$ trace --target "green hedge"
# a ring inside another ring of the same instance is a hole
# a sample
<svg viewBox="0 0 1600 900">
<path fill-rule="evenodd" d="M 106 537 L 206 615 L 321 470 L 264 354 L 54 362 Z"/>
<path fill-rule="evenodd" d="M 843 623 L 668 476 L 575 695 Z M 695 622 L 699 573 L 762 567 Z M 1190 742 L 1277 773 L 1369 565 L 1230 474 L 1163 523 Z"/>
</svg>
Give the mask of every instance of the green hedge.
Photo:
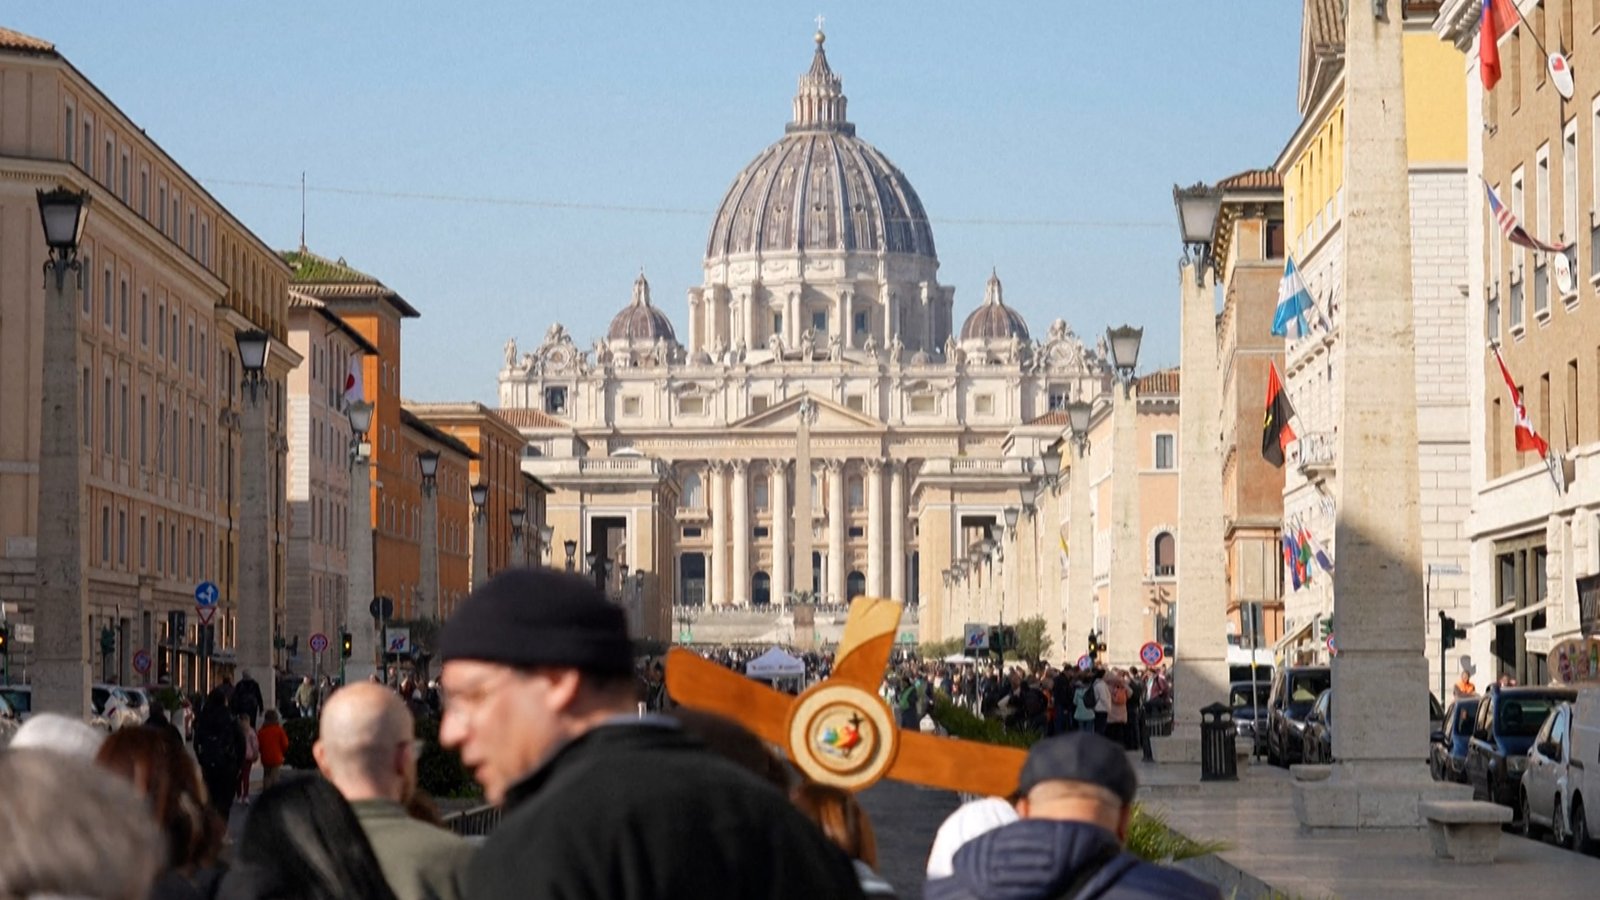
<svg viewBox="0 0 1600 900">
<path fill-rule="evenodd" d="M 462 765 L 458 753 L 440 747 L 438 740 L 439 720 L 433 716 L 415 720 L 415 736 L 423 748 L 417 767 L 419 787 L 431 796 L 442 798 L 471 798 L 481 796 L 481 788 Z M 283 723 L 290 740 L 285 762 L 287 766 L 306 771 L 316 771 L 312 748 L 318 736 L 318 720 L 314 718 L 300 718 Z"/>
</svg>

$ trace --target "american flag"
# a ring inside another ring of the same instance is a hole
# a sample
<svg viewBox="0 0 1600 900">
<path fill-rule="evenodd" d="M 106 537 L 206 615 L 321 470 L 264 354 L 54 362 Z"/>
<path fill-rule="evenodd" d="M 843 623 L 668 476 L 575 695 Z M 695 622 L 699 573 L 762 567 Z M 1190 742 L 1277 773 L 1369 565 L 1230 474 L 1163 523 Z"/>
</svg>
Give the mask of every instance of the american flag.
<svg viewBox="0 0 1600 900">
<path fill-rule="evenodd" d="M 1513 213 L 1502 204 L 1492 188 L 1485 181 L 1484 185 L 1491 211 L 1504 237 L 1511 243 L 1539 252 L 1560 253 L 1565 251 L 1566 246 L 1546 243 L 1530 235 Z"/>
</svg>

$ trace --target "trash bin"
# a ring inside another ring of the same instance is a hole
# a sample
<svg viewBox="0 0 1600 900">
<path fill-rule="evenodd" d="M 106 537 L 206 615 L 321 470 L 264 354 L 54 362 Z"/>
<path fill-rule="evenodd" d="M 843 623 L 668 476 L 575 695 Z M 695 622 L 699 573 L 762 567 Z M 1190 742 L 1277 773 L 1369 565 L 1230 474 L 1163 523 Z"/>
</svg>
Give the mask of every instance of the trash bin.
<svg viewBox="0 0 1600 900">
<path fill-rule="evenodd" d="M 1237 762 L 1235 744 L 1236 734 L 1231 707 L 1217 703 L 1201 709 L 1201 781 L 1237 780 Z"/>
</svg>

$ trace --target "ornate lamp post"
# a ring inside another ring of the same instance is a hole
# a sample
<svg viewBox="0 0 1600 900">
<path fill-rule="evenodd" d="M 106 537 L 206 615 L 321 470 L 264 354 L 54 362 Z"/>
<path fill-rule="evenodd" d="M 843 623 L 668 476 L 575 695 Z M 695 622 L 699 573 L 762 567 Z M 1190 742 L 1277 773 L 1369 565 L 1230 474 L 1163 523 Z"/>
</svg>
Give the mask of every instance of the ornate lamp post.
<svg viewBox="0 0 1600 900">
<path fill-rule="evenodd" d="M 420 573 L 421 579 L 417 607 L 418 617 L 425 619 L 439 619 L 442 614 L 439 598 L 437 480 L 440 452 L 429 449 L 418 452 L 417 457 L 421 480 L 422 507 L 421 516 L 421 550 Z"/>
<path fill-rule="evenodd" d="M 90 199 L 88 193 L 62 187 L 36 193 L 49 256 L 43 266 L 44 284 L 40 438 L 38 465 L 38 496 L 49 500 L 38 505 L 35 560 L 38 583 L 35 606 L 37 660 L 34 672 L 35 709 L 81 718 L 91 711 L 87 597 L 84 585 L 81 508 L 83 488 L 80 472 L 80 433 L 77 312 L 82 267 L 77 257 Z"/>
<path fill-rule="evenodd" d="M 487 506 L 489 489 L 487 484 L 481 482 L 471 485 L 470 494 L 473 507 L 473 540 L 471 585 L 474 591 L 488 579 L 488 545 Z"/>
<path fill-rule="evenodd" d="M 564 542 L 565 562 L 567 571 L 574 571 L 577 546 L 577 540 L 568 539 Z"/>
<path fill-rule="evenodd" d="M 347 537 L 349 577 L 346 601 L 345 620 L 351 643 L 351 652 L 344 664 L 345 683 L 363 682 L 377 670 L 375 660 L 378 644 L 375 619 L 369 608 L 375 598 L 373 540 L 371 522 L 370 462 L 373 446 L 365 439 L 371 428 L 374 409 L 372 404 L 363 400 L 348 404 L 346 411 L 352 434 L 350 445 L 350 512 Z M 374 623 L 363 628 L 357 623 Z"/>
<path fill-rule="evenodd" d="M 1112 664 L 1134 663 L 1143 624 L 1142 603 L 1143 552 L 1138 524 L 1139 510 L 1137 462 L 1137 389 L 1135 373 L 1143 329 L 1125 325 L 1107 330 L 1107 338 L 1119 388 L 1113 391 L 1112 518 L 1113 542 L 1107 642 Z"/>
<path fill-rule="evenodd" d="M 1212 263 L 1211 249 L 1214 231 L 1222 200 L 1222 189 L 1198 183 L 1188 188 L 1173 187 L 1174 203 L 1178 214 L 1182 239 L 1186 247 L 1186 258 L 1194 263 L 1196 283 L 1203 283 L 1204 272 Z"/>
<path fill-rule="evenodd" d="M 549 565 L 554 531 L 553 526 L 545 525 L 539 528 L 540 550 L 540 559 L 539 561 L 541 565 Z"/>
<path fill-rule="evenodd" d="M 265 370 L 272 338 L 262 330 L 248 330 L 235 335 L 243 377 L 242 386 L 249 401 L 242 403 L 242 432 L 240 478 L 240 509 L 238 575 L 239 594 L 236 657 L 241 674 L 248 670 L 260 682 L 266 708 L 276 707 L 273 651 L 277 637 L 271 585 L 271 550 L 268 515 L 273 506 L 269 483 L 268 410 L 275 402 Z"/>
<path fill-rule="evenodd" d="M 524 540 L 524 529 L 526 521 L 526 510 L 521 507 L 515 507 L 509 510 L 509 517 L 511 525 L 512 549 L 512 566 L 526 566 Z"/>
</svg>

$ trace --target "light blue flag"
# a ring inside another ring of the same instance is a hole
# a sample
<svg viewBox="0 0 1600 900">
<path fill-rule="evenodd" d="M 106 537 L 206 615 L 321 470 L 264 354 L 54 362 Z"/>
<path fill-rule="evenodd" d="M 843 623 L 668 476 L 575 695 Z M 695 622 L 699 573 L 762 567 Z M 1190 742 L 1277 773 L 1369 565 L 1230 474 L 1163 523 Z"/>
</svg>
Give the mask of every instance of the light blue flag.
<svg viewBox="0 0 1600 900">
<path fill-rule="evenodd" d="M 1274 336 L 1286 336 L 1292 338 L 1301 338 L 1309 335 L 1310 329 L 1304 314 L 1307 309 L 1315 308 L 1308 290 L 1295 265 L 1293 259 L 1289 256 L 1279 287 L 1278 300 L 1271 332 Z"/>
</svg>

